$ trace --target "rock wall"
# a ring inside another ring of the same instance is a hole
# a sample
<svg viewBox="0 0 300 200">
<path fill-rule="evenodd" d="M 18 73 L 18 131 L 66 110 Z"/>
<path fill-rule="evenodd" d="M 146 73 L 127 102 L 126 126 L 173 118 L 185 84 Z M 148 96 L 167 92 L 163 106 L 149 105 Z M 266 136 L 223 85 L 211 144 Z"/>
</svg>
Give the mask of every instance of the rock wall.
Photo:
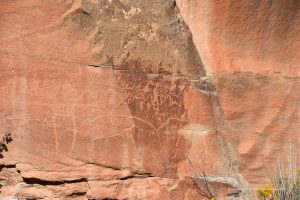
<svg viewBox="0 0 300 200">
<path fill-rule="evenodd" d="M 190 159 L 197 170 L 199 166 L 204 167 L 220 199 L 253 199 L 251 189 L 265 180 L 261 162 L 257 155 L 262 152 L 267 163 L 271 165 L 277 150 L 291 138 L 297 145 L 299 138 L 299 54 L 299 21 L 297 17 L 299 5 L 296 1 L 284 1 L 287 3 L 249 3 L 232 1 L 160 0 L 66 0 L 41 1 L 35 0 L 3 0 L 0 5 L 0 111 L 0 132 L 12 132 L 13 140 L 1 161 L 0 179 L 4 182 L 0 195 L 2 199 L 179 199 L 202 199 L 190 178 L 193 174 L 188 164 Z"/>
<path fill-rule="evenodd" d="M 225 134 L 226 141 L 234 146 L 235 151 L 238 155 L 239 161 L 238 167 L 241 174 L 253 188 L 268 181 L 262 160 L 263 157 L 266 166 L 271 172 L 279 152 L 284 153 L 287 145 L 291 142 L 295 152 L 299 154 L 298 150 L 300 130 L 300 89 L 300 81 L 299 77 L 300 71 L 300 2 L 292 0 L 278 1 L 249 1 L 245 0 L 237 1 L 233 0 L 219 1 L 178 0 L 177 4 L 183 17 L 193 34 L 194 41 L 203 61 L 205 68 L 213 78 L 227 130 Z"/>
</svg>

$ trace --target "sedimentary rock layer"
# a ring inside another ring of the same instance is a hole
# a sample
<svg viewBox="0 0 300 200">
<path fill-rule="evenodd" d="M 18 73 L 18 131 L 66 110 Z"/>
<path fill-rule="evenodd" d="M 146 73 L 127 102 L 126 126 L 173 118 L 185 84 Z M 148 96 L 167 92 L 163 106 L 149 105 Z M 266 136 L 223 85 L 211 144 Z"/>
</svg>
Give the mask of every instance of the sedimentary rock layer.
<svg viewBox="0 0 300 200">
<path fill-rule="evenodd" d="M 219 129 L 220 119 L 219 104 L 214 87 L 204 68 L 193 42 L 191 33 L 181 17 L 178 9 L 173 1 L 108 1 L 77 0 L 73 1 L 5 1 L 0 4 L 1 16 L 0 60 L 1 64 L 0 109 L 0 117 L 1 131 L 12 132 L 13 140 L 2 162 L 3 167 L 1 174 L 4 184 L 1 194 L 3 198 L 38 199 L 193 199 L 200 197 L 190 178 L 192 174 L 187 164 L 187 157 L 197 164 L 199 154 L 205 149 L 209 157 L 208 164 L 214 163 L 207 171 L 225 195 L 230 193 L 231 188 L 239 187 L 235 171 L 230 169 L 231 155 Z M 233 175 L 233 185 L 222 180 L 229 175 Z"/>
</svg>

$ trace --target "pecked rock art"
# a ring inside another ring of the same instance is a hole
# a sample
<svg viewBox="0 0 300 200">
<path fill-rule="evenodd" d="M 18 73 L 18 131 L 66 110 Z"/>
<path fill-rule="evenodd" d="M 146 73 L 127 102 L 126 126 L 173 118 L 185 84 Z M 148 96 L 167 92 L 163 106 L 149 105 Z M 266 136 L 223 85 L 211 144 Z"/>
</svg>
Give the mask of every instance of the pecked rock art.
<svg viewBox="0 0 300 200">
<path fill-rule="evenodd" d="M 0 132 L 8 131 L 14 133 L 14 140 L 1 162 L 0 178 L 3 183 L 0 195 L 2 199 L 176 199 L 202 199 L 192 181 L 188 160 L 205 168 L 219 199 L 253 199 L 253 187 L 265 180 L 258 154 L 261 150 L 270 165 L 279 146 L 291 138 L 298 143 L 299 118 L 298 113 L 299 103 L 297 57 L 297 3 L 291 1 L 283 5 L 275 3 L 270 6 L 277 12 L 266 15 L 266 4 L 260 4 L 253 8 L 261 22 L 268 15 L 270 22 L 266 29 L 253 30 L 249 36 L 243 31 L 241 23 L 230 16 L 243 16 L 253 11 L 234 13 L 239 5 L 183 0 L 155 0 L 151 1 L 131 0 L 97 0 L 11 1 L 5 0 L 0 5 L 0 63 L 1 67 L 0 80 Z M 290 25 L 282 25 L 277 29 L 282 31 L 281 37 L 276 31 L 266 33 L 263 37 L 269 39 L 261 45 L 261 36 L 256 34 L 277 27 L 282 12 L 291 19 Z M 271 48 L 277 47 L 285 34 L 289 35 L 281 50 Z M 258 22 L 244 19 L 245 28 Z M 243 8 L 247 11 L 249 4 L 245 4 Z M 241 38 L 238 43 L 234 37 Z M 232 24 L 240 24 L 236 28 Z"/>
</svg>

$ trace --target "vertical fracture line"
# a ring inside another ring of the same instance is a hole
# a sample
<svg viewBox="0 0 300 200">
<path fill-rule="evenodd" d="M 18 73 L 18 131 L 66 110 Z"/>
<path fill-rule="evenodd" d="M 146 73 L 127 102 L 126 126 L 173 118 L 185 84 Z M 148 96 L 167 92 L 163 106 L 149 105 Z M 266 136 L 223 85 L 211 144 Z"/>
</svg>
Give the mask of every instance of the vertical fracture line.
<svg viewBox="0 0 300 200">
<path fill-rule="evenodd" d="M 73 153 L 74 148 L 76 144 L 77 136 L 77 130 L 76 121 L 74 108 L 74 104 L 73 103 L 72 110 L 72 118 L 73 134 L 73 138 L 71 148 L 71 153 Z"/>
<path fill-rule="evenodd" d="M 58 154 L 58 139 L 56 125 L 56 117 L 54 112 L 53 114 L 52 120 L 53 122 L 54 135 L 55 141 L 55 146 L 56 154 Z"/>
</svg>

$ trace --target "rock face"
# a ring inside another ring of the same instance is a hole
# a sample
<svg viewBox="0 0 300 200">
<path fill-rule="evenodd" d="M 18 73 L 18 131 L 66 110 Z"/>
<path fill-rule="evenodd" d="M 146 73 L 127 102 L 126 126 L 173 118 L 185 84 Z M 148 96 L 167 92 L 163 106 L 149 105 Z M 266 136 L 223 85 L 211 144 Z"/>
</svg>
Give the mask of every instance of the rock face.
<svg viewBox="0 0 300 200">
<path fill-rule="evenodd" d="M 253 199 L 251 189 L 263 181 L 264 172 L 258 155 L 261 151 L 267 163 L 271 165 L 277 150 L 291 138 L 297 145 L 299 138 L 299 100 L 300 96 L 299 61 L 299 3 L 295 1 L 284 1 L 287 3 L 237 3 L 225 1 L 169 0 L 69 0 L 65 1 L 5 0 L 0 4 L 0 103 L 0 132 L 12 132 L 13 140 L 1 161 L 0 179 L 4 182 L 0 195 L 2 199 L 172 199 L 202 199 L 190 178 L 193 174 L 188 161 L 192 161 L 195 171 L 199 171 L 198 166 L 204 167 L 211 183 L 220 199 Z"/>
<path fill-rule="evenodd" d="M 294 151 L 298 151 L 300 128 L 300 118 L 299 114 L 300 102 L 300 19 L 300 2 L 291 0 L 283 1 L 249 1 L 245 0 L 237 1 L 233 0 L 217 1 L 178 0 L 177 4 L 183 17 L 193 34 L 194 41 L 203 61 L 205 68 L 213 78 L 224 119 L 225 127 L 224 137 L 234 148 L 239 160 L 239 172 L 252 186 L 261 185 L 266 181 L 266 173 L 263 167 L 263 163 L 260 154 L 264 157 L 266 167 L 271 170 L 278 153 L 284 151 L 287 143 L 292 142 L 295 147 Z"/>
</svg>

